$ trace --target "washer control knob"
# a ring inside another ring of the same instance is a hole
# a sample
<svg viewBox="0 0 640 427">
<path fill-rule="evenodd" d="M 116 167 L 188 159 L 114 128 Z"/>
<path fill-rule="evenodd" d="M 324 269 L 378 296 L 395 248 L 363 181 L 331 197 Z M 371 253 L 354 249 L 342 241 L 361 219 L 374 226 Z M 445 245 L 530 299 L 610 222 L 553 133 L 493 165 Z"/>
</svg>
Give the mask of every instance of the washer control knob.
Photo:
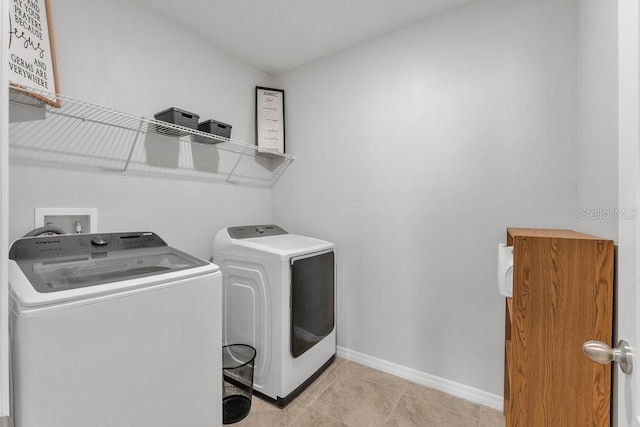
<svg viewBox="0 0 640 427">
<path fill-rule="evenodd" d="M 263 227 L 256 227 L 256 232 L 260 233 L 261 234 L 265 232 L 265 228 Z"/>
<path fill-rule="evenodd" d="M 92 239 L 92 245 L 97 246 L 104 246 L 108 244 L 108 240 L 103 239 L 101 236 L 97 236 Z"/>
</svg>

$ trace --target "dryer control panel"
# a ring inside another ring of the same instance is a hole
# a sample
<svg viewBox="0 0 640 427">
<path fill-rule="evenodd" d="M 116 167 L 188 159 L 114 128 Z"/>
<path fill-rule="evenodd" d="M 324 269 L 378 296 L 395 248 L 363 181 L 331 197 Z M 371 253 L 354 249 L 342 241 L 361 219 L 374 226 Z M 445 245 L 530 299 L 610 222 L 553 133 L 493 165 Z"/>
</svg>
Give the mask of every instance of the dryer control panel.
<svg viewBox="0 0 640 427">
<path fill-rule="evenodd" d="M 238 239 L 272 236 L 285 234 L 289 234 L 284 230 L 280 227 L 275 225 L 248 225 L 250 226 L 229 227 L 227 230 L 231 238 Z"/>
</svg>

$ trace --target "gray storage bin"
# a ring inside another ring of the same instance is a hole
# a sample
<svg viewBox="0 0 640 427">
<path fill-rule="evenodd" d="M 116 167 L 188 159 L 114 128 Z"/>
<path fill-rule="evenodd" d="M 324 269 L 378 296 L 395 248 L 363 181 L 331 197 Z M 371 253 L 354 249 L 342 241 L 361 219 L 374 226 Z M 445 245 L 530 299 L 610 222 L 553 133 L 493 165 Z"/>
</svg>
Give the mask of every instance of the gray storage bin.
<svg viewBox="0 0 640 427">
<path fill-rule="evenodd" d="M 199 115 L 173 107 L 167 109 L 155 114 L 154 117 L 157 120 L 166 122 L 192 129 L 198 129 L 198 125 Z M 168 135 L 183 136 L 188 134 L 188 132 L 167 128 L 160 126 L 156 126 L 156 130 L 160 133 L 166 134 Z"/>
<path fill-rule="evenodd" d="M 202 132 L 208 133 L 222 137 L 226 138 L 230 138 L 232 126 L 229 124 L 223 123 L 212 119 L 208 119 L 210 120 L 203 121 L 198 124 L 198 130 Z M 223 142 L 219 140 L 207 138 L 196 136 L 195 139 L 196 142 L 213 144 Z"/>
</svg>

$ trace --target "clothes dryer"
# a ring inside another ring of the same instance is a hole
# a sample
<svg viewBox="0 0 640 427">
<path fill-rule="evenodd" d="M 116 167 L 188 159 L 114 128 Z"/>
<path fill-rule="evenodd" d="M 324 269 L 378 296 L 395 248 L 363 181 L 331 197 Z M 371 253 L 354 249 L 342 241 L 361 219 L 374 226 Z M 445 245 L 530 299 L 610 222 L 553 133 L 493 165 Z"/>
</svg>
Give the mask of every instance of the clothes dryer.
<svg viewBox="0 0 640 427">
<path fill-rule="evenodd" d="M 226 344 L 249 344 L 258 350 L 254 373 L 254 392 L 280 407 L 284 407 L 301 392 L 331 364 L 335 357 L 336 349 L 335 308 L 335 270 L 334 245 L 330 242 L 288 233 L 276 225 L 253 225 L 222 229 L 214 240 L 214 261 L 220 266 L 223 276 L 223 336 Z"/>
</svg>

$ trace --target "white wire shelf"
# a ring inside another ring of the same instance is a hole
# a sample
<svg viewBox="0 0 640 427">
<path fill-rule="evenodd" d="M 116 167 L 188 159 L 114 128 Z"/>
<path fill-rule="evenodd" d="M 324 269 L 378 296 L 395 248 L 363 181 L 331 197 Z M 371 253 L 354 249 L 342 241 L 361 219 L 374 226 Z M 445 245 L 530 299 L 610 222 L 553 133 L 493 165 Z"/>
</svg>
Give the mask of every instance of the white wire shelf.
<svg viewBox="0 0 640 427">
<path fill-rule="evenodd" d="M 168 141 L 171 146 L 178 140 L 181 151 L 192 153 L 192 159 L 182 158 L 174 166 L 162 168 L 161 175 L 178 175 L 202 179 L 220 177 L 229 182 L 242 182 L 272 185 L 295 158 L 290 154 L 261 149 L 255 145 L 144 117 L 104 107 L 62 95 L 57 95 L 36 89 L 20 87 L 11 85 L 9 103 L 36 110 L 41 115 L 38 119 L 12 124 L 11 147 L 32 157 L 39 151 L 43 161 L 52 155 L 90 159 L 95 162 L 100 158 L 104 160 L 103 167 L 125 173 L 153 169 L 149 164 L 149 153 L 145 154 L 139 143 L 143 138 L 147 146 Z M 199 167 L 196 154 L 202 159 L 211 158 L 212 153 L 216 153 L 215 161 L 220 164 L 211 170 Z M 37 97 L 57 98 L 62 105 L 58 108 L 40 102 Z M 66 141 L 78 139 L 78 143 L 62 143 L 65 153 L 55 148 L 55 141 Z M 253 158 L 261 167 L 246 163 L 246 158 Z M 54 143 L 41 143 L 45 138 Z M 114 146 L 111 151 L 104 144 Z M 243 158 L 246 164 L 243 172 Z M 72 145 L 75 151 L 69 150 Z M 131 171 L 133 165 L 136 169 Z"/>
</svg>

